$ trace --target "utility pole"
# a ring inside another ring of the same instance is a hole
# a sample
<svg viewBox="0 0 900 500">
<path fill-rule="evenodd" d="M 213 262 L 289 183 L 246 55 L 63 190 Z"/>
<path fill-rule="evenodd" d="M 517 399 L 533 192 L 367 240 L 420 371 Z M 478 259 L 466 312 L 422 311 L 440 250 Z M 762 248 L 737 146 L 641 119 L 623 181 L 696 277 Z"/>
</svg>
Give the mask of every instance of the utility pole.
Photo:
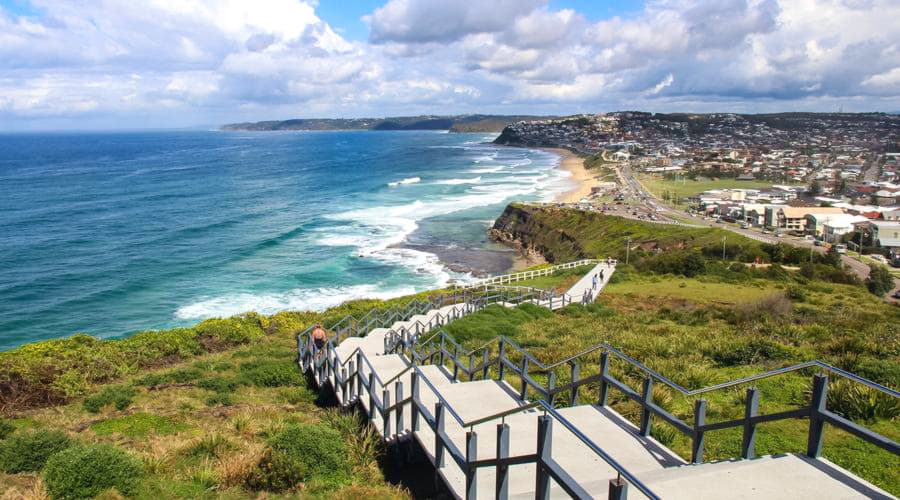
<svg viewBox="0 0 900 500">
<path fill-rule="evenodd" d="M 726 238 L 724 235 L 722 239 L 723 247 L 723 256 L 722 258 L 724 262 L 726 258 L 726 245 L 725 247 L 726 242 Z"/>
<path fill-rule="evenodd" d="M 630 246 L 631 237 L 627 237 L 626 240 L 626 264 L 627 266 L 629 262 Z"/>
</svg>

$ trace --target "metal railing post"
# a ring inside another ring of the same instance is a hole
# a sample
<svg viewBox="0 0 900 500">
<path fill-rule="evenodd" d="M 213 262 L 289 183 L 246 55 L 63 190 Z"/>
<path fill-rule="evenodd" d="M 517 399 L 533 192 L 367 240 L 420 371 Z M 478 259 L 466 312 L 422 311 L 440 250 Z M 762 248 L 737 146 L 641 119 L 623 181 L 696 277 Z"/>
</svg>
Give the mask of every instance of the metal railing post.
<svg viewBox="0 0 900 500">
<path fill-rule="evenodd" d="M 755 457 L 756 426 L 750 419 L 758 415 L 760 394 L 755 387 L 747 388 L 747 393 L 745 405 L 745 421 L 743 429 L 741 456 L 745 459 L 750 459 Z"/>
<path fill-rule="evenodd" d="M 499 342 L 498 363 L 498 381 L 502 381 L 504 377 L 505 373 L 505 366 L 504 362 L 505 356 L 505 339 L 501 337 Z"/>
<path fill-rule="evenodd" d="M 641 407 L 640 434 L 645 437 L 650 436 L 652 424 L 652 413 L 648 408 L 648 404 L 652 403 L 652 391 L 653 381 L 652 377 L 647 377 L 643 383 Z"/>
<path fill-rule="evenodd" d="M 375 378 L 374 380 L 375 375 L 374 371 L 370 371 L 369 375 L 368 380 L 367 390 L 369 398 L 369 416 L 370 420 L 374 421 L 375 417 L 375 393 L 374 395 Z"/>
<path fill-rule="evenodd" d="M 628 484 L 625 480 L 620 477 L 618 477 L 609 481 L 609 489 L 608 500 L 627 500 L 627 492 Z"/>
<path fill-rule="evenodd" d="M 341 379 L 342 381 L 340 385 L 341 387 L 341 405 L 346 407 L 348 399 L 348 392 L 347 367 L 343 367 L 341 373 Z"/>
<path fill-rule="evenodd" d="M 547 400 L 550 405 L 553 406 L 555 399 L 555 394 L 552 393 L 556 386 L 557 374 L 553 371 L 551 371 L 548 376 L 547 389 Z"/>
<path fill-rule="evenodd" d="M 700 429 L 705 423 L 707 407 L 707 403 L 705 399 L 699 399 L 695 401 L 694 414 L 694 434 L 692 440 L 692 457 L 691 461 L 694 465 L 702 463 L 703 459 L 705 439 L 705 432 Z"/>
<path fill-rule="evenodd" d="M 403 425 L 403 386 L 402 382 L 398 380 L 395 384 L 396 405 L 395 426 L 395 431 L 398 435 L 404 430 Z"/>
<path fill-rule="evenodd" d="M 528 371 L 528 357 L 524 356 L 522 361 L 521 372 L 521 386 L 520 397 L 523 401 L 527 399 L 528 391 L 528 385 L 527 381 Z"/>
<path fill-rule="evenodd" d="M 357 375 L 354 362 L 352 360 L 348 362 L 349 384 L 349 399 L 355 399 L 358 397 L 358 393 L 354 390 L 357 386 L 356 381 Z M 346 405 L 349 402 L 345 402 Z"/>
<path fill-rule="evenodd" d="M 466 466 L 465 470 L 466 480 L 466 500 L 475 500 L 477 496 L 477 468 L 472 465 L 477 459 L 477 434 L 473 430 L 466 433 Z"/>
<path fill-rule="evenodd" d="M 816 458 L 821 454 L 823 443 L 825 424 L 825 420 L 822 414 L 826 409 L 827 397 L 827 387 L 828 379 L 827 375 L 817 374 L 813 376 L 813 388 L 809 419 L 810 423 L 807 450 L 807 457 Z"/>
<path fill-rule="evenodd" d="M 410 416 L 411 424 L 410 428 L 412 433 L 419 431 L 419 415 L 418 404 L 420 403 L 419 392 L 418 374 L 414 372 L 411 375 L 411 414 Z"/>
<path fill-rule="evenodd" d="M 607 379 L 609 372 L 609 352 L 602 352 L 600 360 L 600 375 L 601 379 L 600 382 L 598 404 L 600 406 L 606 406 L 608 398 L 609 386 Z"/>
<path fill-rule="evenodd" d="M 382 411 L 383 435 L 385 440 L 389 439 L 391 435 L 390 429 L 391 423 L 389 408 L 390 407 L 391 397 L 388 389 L 383 387 L 382 394 Z"/>
<path fill-rule="evenodd" d="M 580 376 L 580 364 L 576 361 L 571 364 L 571 369 L 570 373 L 571 377 L 571 383 L 575 384 Z M 570 406 L 576 406 L 578 403 L 578 398 L 579 386 L 573 386 L 570 397 Z"/>
<path fill-rule="evenodd" d="M 497 500 L 506 500 L 508 497 L 508 477 L 509 465 L 498 463 L 496 467 L 496 475 L 495 496 Z M 496 457 L 500 460 L 507 458 L 509 455 L 509 425 L 502 423 L 497 425 Z"/>
<path fill-rule="evenodd" d="M 550 476 L 546 469 L 545 464 L 551 460 L 552 446 L 552 422 L 551 417 L 542 414 L 538 419 L 537 454 L 535 496 L 536 499 L 545 499 L 549 498 L 550 488 Z"/>
<path fill-rule="evenodd" d="M 445 419 L 444 412 L 444 408 L 442 402 L 437 402 L 434 407 L 435 421 L 435 428 L 434 432 L 435 436 L 435 471 L 437 475 L 437 470 L 444 466 L 444 452 L 443 441 L 441 436 L 444 430 Z"/>
<path fill-rule="evenodd" d="M 482 380 L 487 380 L 488 378 L 489 366 L 488 368 L 489 357 L 489 353 L 488 348 L 483 349 L 482 362 L 483 366 L 482 375 Z"/>
</svg>

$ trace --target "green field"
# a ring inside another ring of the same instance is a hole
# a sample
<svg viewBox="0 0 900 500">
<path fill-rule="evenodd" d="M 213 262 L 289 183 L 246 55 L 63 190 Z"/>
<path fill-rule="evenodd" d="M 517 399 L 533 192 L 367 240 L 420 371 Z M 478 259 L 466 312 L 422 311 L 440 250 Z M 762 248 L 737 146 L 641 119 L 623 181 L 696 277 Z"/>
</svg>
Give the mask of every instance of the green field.
<svg viewBox="0 0 900 500">
<path fill-rule="evenodd" d="M 655 196 L 662 199 L 665 192 L 670 193 L 671 198 L 684 198 L 694 196 L 705 191 L 715 189 L 736 189 L 740 188 L 751 189 L 758 189 L 771 187 L 774 183 L 767 181 L 739 181 L 732 179 L 706 180 L 700 181 L 680 178 L 676 181 L 668 180 L 656 175 L 641 175 L 638 180 Z"/>
</svg>

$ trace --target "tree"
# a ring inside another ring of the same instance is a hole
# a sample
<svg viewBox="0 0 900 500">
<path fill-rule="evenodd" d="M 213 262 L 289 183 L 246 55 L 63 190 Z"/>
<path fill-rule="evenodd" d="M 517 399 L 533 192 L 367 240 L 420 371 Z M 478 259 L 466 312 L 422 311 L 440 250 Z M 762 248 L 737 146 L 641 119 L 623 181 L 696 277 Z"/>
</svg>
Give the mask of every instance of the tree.
<svg viewBox="0 0 900 500">
<path fill-rule="evenodd" d="M 813 195 L 813 196 L 817 196 L 822 193 L 822 188 L 818 181 L 819 180 L 813 180 L 809 187 L 809 193 Z"/>
<path fill-rule="evenodd" d="M 870 273 L 865 282 L 866 286 L 870 292 L 880 297 L 891 291 L 894 287 L 894 280 L 890 272 L 884 265 L 869 265 L 870 269 Z"/>
<path fill-rule="evenodd" d="M 837 245 L 832 245 L 826 253 L 823 260 L 825 264 L 835 267 L 840 267 L 841 259 L 841 254 L 837 250 Z"/>
</svg>

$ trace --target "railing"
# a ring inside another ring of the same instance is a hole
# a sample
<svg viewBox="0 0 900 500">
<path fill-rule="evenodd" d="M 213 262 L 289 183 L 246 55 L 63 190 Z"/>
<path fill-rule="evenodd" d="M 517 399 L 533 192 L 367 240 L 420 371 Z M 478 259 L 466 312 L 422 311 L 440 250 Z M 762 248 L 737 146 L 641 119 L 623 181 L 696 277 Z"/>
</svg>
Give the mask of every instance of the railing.
<svg viewBox="0 0 900 500">
<path fill-rule="evenodd" d="M 559 422 L 622 476 L 610 482 L 610 498 L 624 498 L 628 482 L 651 499 L 659 497 L 553 409 L 557 405 L 578 405 L 584 388 L 597 387 L 596 406 L 608 406 L 611 389 L 640 405 L 639 434 L 650 437 L 654 419 L 660 419 L 688 437 L 692 443 L 691 463 L 702 463 L 706 433 L 734 427 L 743 428 L 740 456 L 754 458 L 757 425 L 785 419 L 806 418 L 810 420 L 806 455 L 813 458 L 820 456 L 826 424 L 832 425 L 896 455 L 900 455 L 900 445 L 827 409 L 828 376 L 819 372 L 812 377 L 811 403 L 801 408 L 767 414 L 759 414 L 760 393 L 756 387 L 747 388 L 743 418 L 711 423 L 706 422 L 707 402 L 703 399 L 694 400 L 693 420 L 687 423 L 653 402 L 653 385 L 658 382 L 685 396 L 695 396 L 806 369 L 814 369 L 852 380 L 893 397 L 900 397 L 900 392 L 817 360 L 789 366 L 690 391 L 607 343 L 601 343 L 557 362 L 544 364 L 508 337 L 499 336 L 472 350 L 466 350 L 439 326 L 496 302 L 534 301 L 539 298 L 534 290 L 517 290 L 518 294 L 509 289 L 459 296 L 468 301 L 457 304 L 446 313 L 435 314 L 426 322 L 416 321 L 386 334 L 384 352 L 402 355 L 410 366 L 382 382 L 364 353 L 358 349 L 342 362 L 334 349 L 342 335 L 366 333 L 365 328 L 396 318 L 409 318 L 448 301 L 437 299 L 420 304 L 412 303 L 392 312 L 367 313 L 363 318 L 337 321 L 338 333 L 328 341 L 325 353 L 321 357 L 303 334 L 297 336 L 301 367 L 312 371 L 320 384 L 330 381 L 344 406 L 357 402 L 367 406 L 370 420 L 380 420 L 384 438 L 395 439 L 403 433 L 404 409 L 410 407 L 411 431 L 419 430 L 421 418 L 435 434 L 435 467 L 442 468 L 447 453 L 466 475 L 466 496 L 471 498 L 475 494 L 477 468 L 495 467 L 497 473 L 496 496 L 505 499 L 510 465 L 537 463 L 537 498 L 547 498 L 551 478 L 570 495 L 579 499 L 588 495 L 549 455 L 553 421 Z M 523 406 L 466 422 L 460 417 L 421 372 L 419 365 L 437 364 L 455 380 L 497 379 L 516 389 Z M 538 453 L 509 458 L 509 428 L 504 419 L 513 414 L 540 407 L 545 413 L 539 418 Z M 473 427 L 500 419 L 497 429 L 498 457 L 491 459 L 478 459 L 476 452 L 477 436 Z M 444 430 L 448 413 L 462 428 L 468 428 L 465 454 L 455 445 Z M 611 374 L 613 360 L 623 363 L 622 370 L 644 377 L 639 391 Z M 431 388 L 438 400 L 433 415 L 420 400 L 420 382 Z M 597 362 L 597 373 L 582 376 L 582 367 Z M 402 376 L 410 374 L 411 394 L 405 397 Z M 600 358 L 587 360 L 596 353 Z M 567 384 L 557 381 L 567 377 Z"/>
<path fill-rule="evenodd" d="M 548 402 L 541 400 L 489 416 L 465 422 L 422 372 L 417 367 L 411 377 L 412 386 L 411 403 L 411 432 L 420 432 L 420 417 L 435 435 L 434 464 L 437 471 L 446 466 L 444 457 L 448 454 L 465 476 L 465 499 L 475 499 L 477 495 L 477 469 L 490 467 L 495 468 L 495 498 L 508 499 L 509 481 L 509 466 L 536 463 L 536 485 L 535 498 L 549 499 L 552 478 L 572 498 L 585 499 L 594 498 L 552 458 L 552 437 L 554 420 L 560 423 L 591 451 L 612 467 L 620 477 L 609 481 L 609 498 L 624 499 L 627 495 L 627 484 L 631 483 L 648 498 L 658 500 L 659 496 L 555 410 Z M 496 456 L 492 458 L 479 458 L 477 454 L 477 433 L 474 426 L 534 408 L 542 410 L 544 415 L 538 416 L 538 424 L 536 453 L 514 456 L 509 456 L 510 426 L 502 420 L 496 429 Z M 464 454 L 445 431 L 447 413 L 463 428 L 467 428 Z M 424 383 L 438 400 L 435 404 L 433 414 L 426 408 L 421 398 L 420 381 Z"/>
<path fill-rule="evenodd" d="M 810 423 L 806 455 L 815 458 L 821 454 L 825 423 L 831 424 L 865 441 L 900 456 L 900 444 L 846 419 L 826 409 L 828 376 L 816 373 L 812 381 L 812 397 L 810 405 L 802 408 L 763 415 L 759 414 L 760 393 L 756 387 L 748 388 L 745 400 L 745 414 L 743 418 L 713 423 L 706 423 L 707 401 L 703 398 L 694 401 L 693 422 L 686 422 L 654 403 L 652 394 L 655 380 L 686 396 L 694 396 L 811 368 L 844 377 L 893 397 L 900 397 L 900 392 L 817 360 L 802 363 L 698 389 L 688 390 L 610 345 L 602 343 L 556 363 L 543 364 L 509 338 L 500 336 L 472 351 L 466 351 L 445 332 L 441 331 L 421 343 L 411 342 L 404 346 L 398 345 L 395 351 L 401 351 L 417 364 L 434 364 L 445 366 L 449 363 L 453 380 L 488 378 L 492 370 L 498 380 L 504 380 L 507 375 L 512 375 L 524 402 L 532 391 L 536 397 L 553 405 L 560 398 L 564 398 L 562 404 L 578 405 L 580 390 L 587 386 L 597 386 L 599 394 L 596 404 L 603 407 L 608 404 L 610 389 L 615 389 L 641 407 L 639 432 L 643 436 L 650 436 L 654 418 L 659 418 L 687 436 L 692 442 L 691 463 L 702 463 L 706 433 L 734 427 L 743 427 L 741 458 L 755 457 L 756 426 L 762 423 L 795 418 L 808 418 Z M 635 369 L 645 375 L 640 390 L 631 387 L 609 373 L 613 358 L 623 361 L 626 369 Z M 583 357 L 599 351 L 599 373 L 581 377 Z M 559 369 L 564 369 L 570 382 L 558 386 Z M 498 344 L 496 356 L 493 356 L 493 344 Z M 546 384 L 537 381 L 537 376 L 546 379 Z"/>
<path fill-rule="evenodd" d="M 584 259 L 580 260 L 535 270 L 524 271 L 505 275 L 496 276 L 470 284 L 460 286 L 461 289 L 473 289 L 485 286 L 485 285 L 511 283 L 549 275 L 561 270 L 569 269 L 589 265 L 594 265 L 608 261 L 597 259 Z"/>
</svg>

